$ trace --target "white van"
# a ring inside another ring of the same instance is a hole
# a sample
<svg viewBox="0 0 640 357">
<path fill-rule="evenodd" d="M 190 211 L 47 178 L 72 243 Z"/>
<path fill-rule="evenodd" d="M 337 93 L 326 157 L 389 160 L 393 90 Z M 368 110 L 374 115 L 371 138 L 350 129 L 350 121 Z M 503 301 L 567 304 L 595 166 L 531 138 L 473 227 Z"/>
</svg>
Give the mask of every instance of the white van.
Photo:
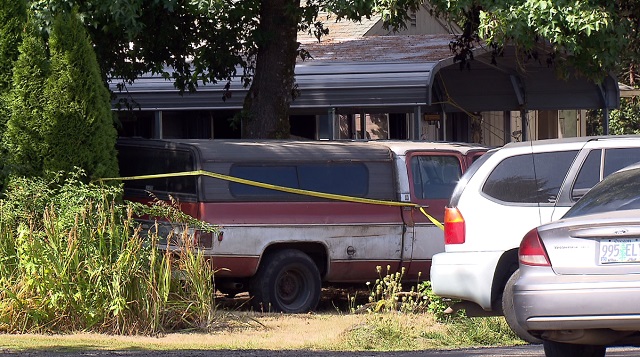
<svg viewBox="0 0 640 357">
<path fill-rule="evenodd" d="M 445 252 L 434 255 L 431 270 L 431 280 L 434 293 L 440 296 L 463 300 L 457 307 L 466 309 L 468 316 L 497 315 L 504 314 L 512 329 L 522 338 L 529 341 L 537 341 L 517 325 L 513 310 L 511 283 L 518 267 L 518 247 L 523 236 L 530 230 L 542 224 L 558 219 L 583 195 L 594 185 L 608 175 L 630 164 L 640 161 L 640 136 L 612 136 L 608 137 L 584 137 L 512 143 L 483 155 L 463 176 L 456 187 L 445 213 Z"/>
</svg>

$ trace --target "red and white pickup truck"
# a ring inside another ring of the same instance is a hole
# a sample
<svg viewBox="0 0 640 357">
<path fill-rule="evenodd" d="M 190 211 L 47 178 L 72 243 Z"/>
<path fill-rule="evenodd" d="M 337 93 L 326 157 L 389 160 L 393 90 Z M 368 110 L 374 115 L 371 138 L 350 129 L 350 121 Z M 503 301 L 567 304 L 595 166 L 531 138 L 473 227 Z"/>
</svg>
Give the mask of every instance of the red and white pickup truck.
<svg viewBox="0 0 640 357">
<path fill-rule="evenodd" d="M 122 138 L 118 143 L 121 176 L 132 176 L 201 170 L 262 183 L 329 194 L 383 201 L 379 204 L 344 201 L 291 193 L 249 185 L 203 175 L 125 181 L 125 199 L 138 201 L 148 199 L 150 191 L 159 199 L 177 198 L 183 211 L 198 219 L 220 226 L 220 232 L 203 243 L 203 249 L 216 269 L 216 288 L 225 293 L 250 292 L 254 308 L 265 311 L 304 312 L 315 308 L 319 300 L 323 283 L 364 283 L 379 278 L 376 266 L 391 267 L 392 272 L 405 268 L 404 279 L 415 282 L 420 275 L 427 280 L 433 255 L 444 250 L 443 232 L 419 210 L 419 206 L 439 221 L 443 220 L 444 209 L 459 178 L 474 159 L 486 152 L 487 147 L 461 143 L 386 141 L 327 141 L 165 140 Z M 406 205 L 387 205 L 382 202 L 406 203 Z"/>
</svg>

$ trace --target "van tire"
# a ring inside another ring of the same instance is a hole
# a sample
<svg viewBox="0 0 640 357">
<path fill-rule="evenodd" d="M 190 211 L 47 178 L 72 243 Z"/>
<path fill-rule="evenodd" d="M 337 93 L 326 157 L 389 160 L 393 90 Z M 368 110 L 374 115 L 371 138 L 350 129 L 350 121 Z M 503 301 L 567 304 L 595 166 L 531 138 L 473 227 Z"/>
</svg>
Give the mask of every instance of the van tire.
<svg viewBox="0 0 640 357">
<path fill-rule="evenodd" d="M 319 270 L 314 261 L 307 254 L 295 249 L 286 249 L 268 254 L 264 257 L 256 275 L 252 279 L 250 286 L 251 304 L 255 310 L 265 312 L 303 313 L 315 309 L 319 302 L 321 293 L 321 282 Z"/>
<path fill-rule="evenodd" d="M 513 288 L 520 274 L 519 268 L 510 277 L 505 285 L 502 297 L 502 309 L 506 322 L 513 332 L 521 339 L 532 344 L 541 344 L 542 340 L 533 336 L 524 328 L 519 324 L 516 318 L 513 300 Z"/>
</svg>

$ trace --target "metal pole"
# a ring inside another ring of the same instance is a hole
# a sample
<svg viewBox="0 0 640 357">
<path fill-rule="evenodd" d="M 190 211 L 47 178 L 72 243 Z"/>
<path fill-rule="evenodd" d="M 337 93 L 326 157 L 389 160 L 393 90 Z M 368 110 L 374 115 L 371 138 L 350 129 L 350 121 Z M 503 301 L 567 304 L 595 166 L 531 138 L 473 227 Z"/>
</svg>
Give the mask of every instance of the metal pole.
<svg viewBox="0 0 640 357">
<path fill-rule="evenodd" d="M 529 136 L 528 131 L 527 111 L 523 109 L 523 110 L 520 111 L 521 115 L 522 136 L 522 141 L 527 141 Z"/>
<path fill-rule="evenodd" d="M 153 137 L 157 139 L 162 139 L 163 137 L 162 112 L 161 110 L 158 110 L 154 112 L 154 130 Z"/>
</svg>

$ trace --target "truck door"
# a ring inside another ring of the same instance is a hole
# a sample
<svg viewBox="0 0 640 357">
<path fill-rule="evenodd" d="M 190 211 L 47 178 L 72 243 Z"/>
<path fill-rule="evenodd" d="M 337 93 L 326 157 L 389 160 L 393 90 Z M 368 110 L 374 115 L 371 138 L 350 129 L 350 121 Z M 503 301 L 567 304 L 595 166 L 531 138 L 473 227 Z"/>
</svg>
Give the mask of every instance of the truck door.
<svg viewBox="0 0 640 357">
<path fill-rule="evenodd" d="M 427 214 L 434 218 L 439 222 L 444 222 L 444 210 L 461 175 L 465 164 L 463 156 L 456 152 L 414 152 L 407 154 L 406 161 L 410 187 L 411 201 L 423 207 Z M 437 226 L 417 208 L 404 211 L 405 220 L 408 224 L 408 229 L 413 229 L 412 239 L 405 241 L 405 251 L 411 258 L 404 275 L 408 278 L 417 277 L 417 273 L 422 273 L 422 278 L 427 279 L 430 268 L 432 255 L 444 251 L 444 237 L 442 229 Z"/>
</svg>

